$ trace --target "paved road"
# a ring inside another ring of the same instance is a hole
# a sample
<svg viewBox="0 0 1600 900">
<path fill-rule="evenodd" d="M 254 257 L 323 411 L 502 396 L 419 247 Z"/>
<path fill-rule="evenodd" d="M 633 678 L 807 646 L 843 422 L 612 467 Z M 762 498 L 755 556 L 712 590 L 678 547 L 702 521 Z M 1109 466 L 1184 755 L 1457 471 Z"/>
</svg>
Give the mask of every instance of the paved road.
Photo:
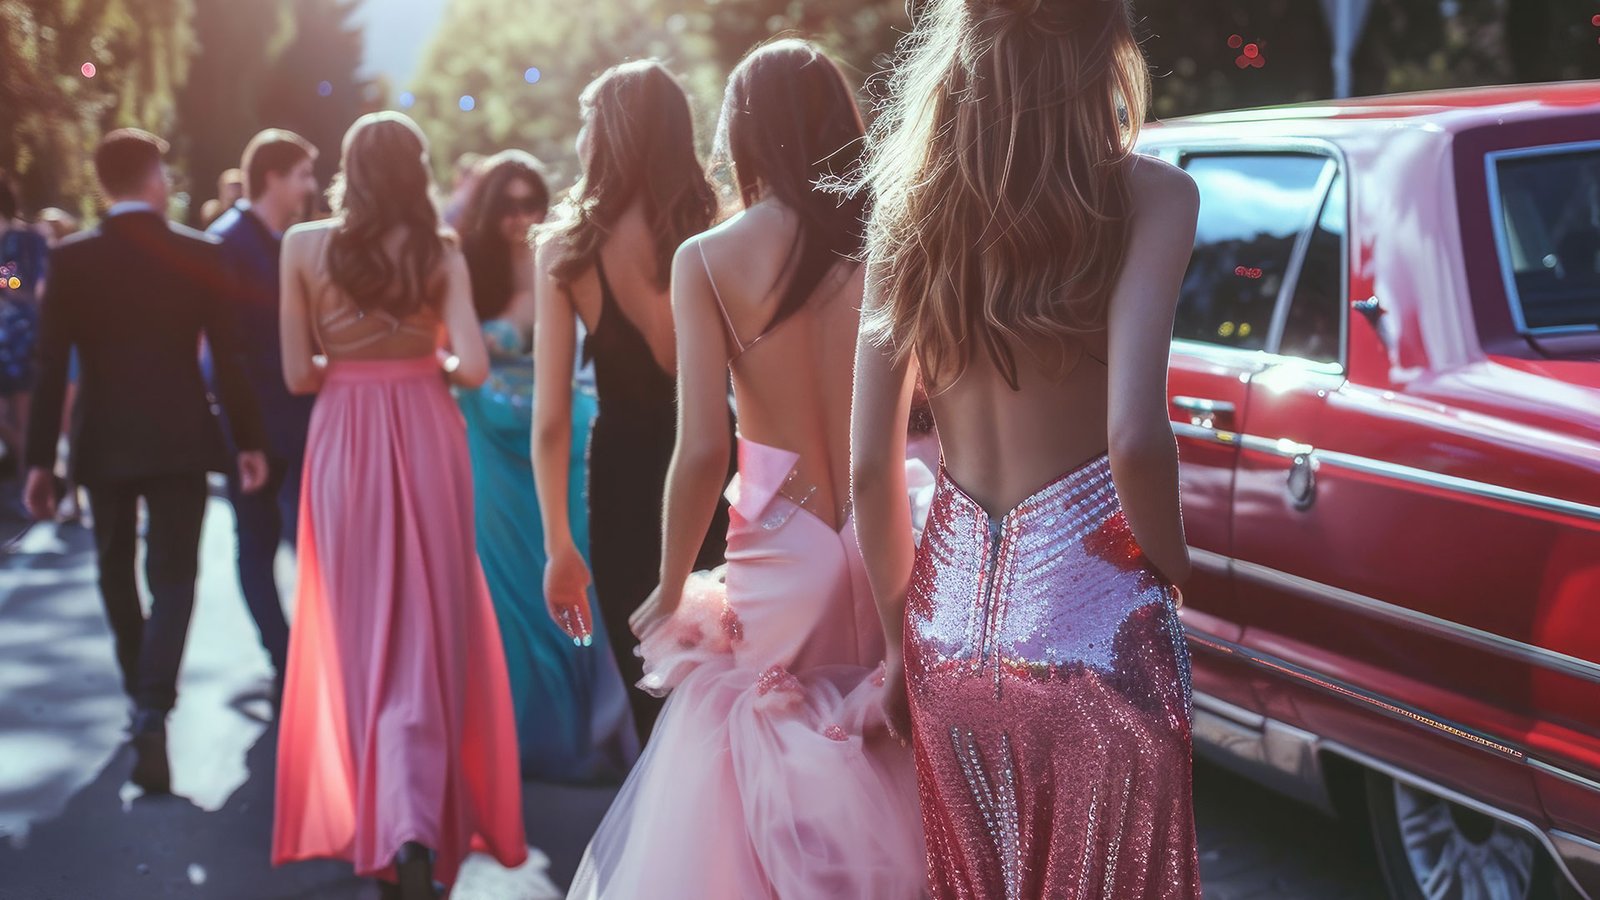
<svg viewBox="0 0 1600 900">
<path fill-rule="evenodd" d="M 133 760 L 121 743 L 125 709 L 96 595 L 89 533 L 78 527 L 39 526 L 0 555 L 0 900 L 110 900 L 176 897 L 245 900 L 375 898 L 377 893 L 338 863 L 308 863 L 274 870 L 268 863 L 276 733 L 264 693 L 269 672 L 233 577 L 230 510 L 213 500 L 204 538 L 200 596 L 182 676 L 183 702 L 170 722 L 175 797 L 146 798 L 125 781 Z M 1383 896 L 1371 858 L 1339 824 L 1202 763 L 1196 778 L 1203 876 L 1208 900 L 1378 900 Z M 538 849 L 523 869 L 510 873 L 480 859 L 468 867 L 455 899 L 557 897 L 611 796 L 609 789 L 529 785 L 523 798 L 530 844 Z M 290 583 L 291 561 L 279 559 L 285 585 Z"/>
</svg>

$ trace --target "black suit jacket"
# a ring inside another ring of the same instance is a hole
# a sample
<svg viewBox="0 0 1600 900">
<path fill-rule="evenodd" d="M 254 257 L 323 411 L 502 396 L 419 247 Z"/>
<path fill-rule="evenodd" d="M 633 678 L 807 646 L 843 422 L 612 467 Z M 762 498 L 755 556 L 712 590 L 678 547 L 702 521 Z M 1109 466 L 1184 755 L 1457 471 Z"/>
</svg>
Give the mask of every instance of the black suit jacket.
<svg viewBox="0 0 1600 900">
<path fill-rule="evenodd" d="M 29 466 L 53 467 L 71 348 L 79 353 L 79 388 L 72 433 L 75 476 L 86 485 L 211 470 L 223 471 L 230 467 L 218 419 L 211 408 L 199 364 L 199 341 L 204 332 L 213 348 L 219 394 L 228 411 L 236 445 L 242 450 L 262 450 L 265 442 L 258 407 L 240 366 L 236 328 L 226 304 L 231 285 L 215 239 L 148 212 L 131 212 L 107 218 L 97 229 L 68 238 L 53 252 L 51 277 L 41 304 L 40 375 L 29 423 L 26 456 Z"/>
</svg>

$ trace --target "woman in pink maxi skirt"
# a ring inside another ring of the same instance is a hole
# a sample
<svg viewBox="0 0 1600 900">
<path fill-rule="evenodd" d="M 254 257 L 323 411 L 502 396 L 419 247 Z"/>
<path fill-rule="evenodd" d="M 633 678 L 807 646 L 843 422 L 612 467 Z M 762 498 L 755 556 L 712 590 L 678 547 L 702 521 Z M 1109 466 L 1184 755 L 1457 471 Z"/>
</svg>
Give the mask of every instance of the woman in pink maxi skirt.
<svg viewBox="0 0 1600 900">
<path fill-rule="evenodd" d="M 525 860 L 517 741 L 500 636 L 475 551 L 471 475 L 461 416 L 447 389 L 446 369 L 458 384 L 474 386 L 486 377 L 487 364 L 459 251 L 440 236 L 429 199 L 425 147 L 414 125 L 396 114 L 363 117 L 346 137 L 343 182 L 335 191 L 336 219 L 293 229 L 284 241 L 284 366 L 291 390 L 318 392 L 305 459 L 296 608 L 280 728 L 273 864 L 319 857 L 348 858 L 360 875 L 380 878 L 387 894 L 408 899 L 434 896 L 434 880 L 450 886 L 469 851 L 483 849 L 508 867 Z M 441 332 L 447 332 L 454 356 L 438 354 Z M 313 363 L 313 340 L 328 357 L 324 368 Z"/>
</svg>

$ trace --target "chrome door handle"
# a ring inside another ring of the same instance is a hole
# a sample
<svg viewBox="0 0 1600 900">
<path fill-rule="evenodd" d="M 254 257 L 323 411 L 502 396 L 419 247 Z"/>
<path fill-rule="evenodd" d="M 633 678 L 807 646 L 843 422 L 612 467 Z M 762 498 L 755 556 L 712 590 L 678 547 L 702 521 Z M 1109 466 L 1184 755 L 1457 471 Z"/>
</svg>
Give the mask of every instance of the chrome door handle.
<svg viewBox="0 0 1600 900">
<path fill-rule="evenodd" d="M 1172 398 L 1172 406 L 1194 413 L 1201 413 L 1213 415 L 1232 415 L 1235 411 L 1235 405 L 1231 402 L 1185 396 L 1178 395 Z"/>
<path fill-rule="evenodd" d="M 1189 425 L 1207 429 L 1215 429 L 1219 422 L 1225 420 L 1230 423 L 1235 411 L 1235 405 L 1230 402 L 1198 397 L 1174 396 L 1171 400 L 1173 406 L 1189 414 Z"/>
</svg>

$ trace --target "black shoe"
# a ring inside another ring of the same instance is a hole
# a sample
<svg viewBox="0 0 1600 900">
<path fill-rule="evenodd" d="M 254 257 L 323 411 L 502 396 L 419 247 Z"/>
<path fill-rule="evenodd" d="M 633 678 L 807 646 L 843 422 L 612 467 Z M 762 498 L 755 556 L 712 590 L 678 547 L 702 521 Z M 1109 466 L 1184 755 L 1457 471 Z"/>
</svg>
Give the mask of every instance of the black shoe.
<svg viewBox="0 0 1600 900">
<path fill-rule="evenodd" d="M 157 710 L 142 709 L 135 716 L 131 741 L 137 757 L 129 780 L 149 794 L 166 794 L 171 792 L 171 777 L 167 749 L 165 721 L 165 713 Z"/>
<path fill-rule="evenodd" d="M 415 841 L 408 841 L 403 845 L 395 857 L 399 896 L 404 900 L 437 900 L 438 895 L 434 888 L 431 871 L 431 852 L 425 847 Z"/>
</svg>

